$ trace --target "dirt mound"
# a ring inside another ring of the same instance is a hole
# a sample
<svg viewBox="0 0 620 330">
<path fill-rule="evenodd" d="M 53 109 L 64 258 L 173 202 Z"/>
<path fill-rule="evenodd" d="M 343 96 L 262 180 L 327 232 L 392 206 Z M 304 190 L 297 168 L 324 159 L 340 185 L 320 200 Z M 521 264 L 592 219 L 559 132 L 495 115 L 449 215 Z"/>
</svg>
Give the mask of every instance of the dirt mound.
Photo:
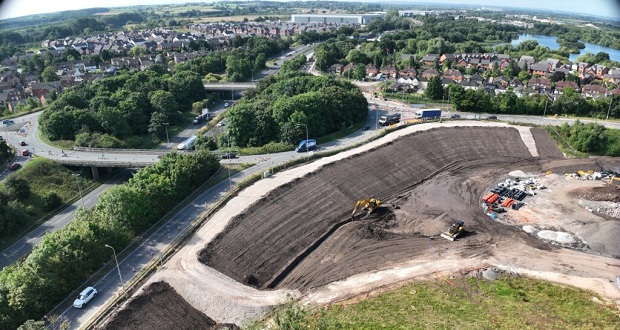
<svg viewBox="0 0 620 330">
<path fill-rule="evenodd" d="M 575 189 L 570 193 L 572 197 L 593 201 L 601 201 L 616 202 L 620 202 L 620 190 L 618 190 L 614 187 L 608 186 L 602 186 L 600 187 L 592 187 Z"/>
<path fill-rule="evenodd" d="M 109 323 L 104 325 L 103 329 L 111 330 L 118 329 L 149 330 L 156 329 L 161 330 L 168 329 L 172 330 L 183 329 L 203 329 L 208 330 L 231 329 L 229 330 L 239 329 L 239 327 L 233 324 L 219 324 L 191 306 L 166 282 L 157 282 L 148 286 L 142 293 L 131 300 L 126 307 L 117 313 Z"/>
<path fill-rule="evenodd" d="M 479 197 L 494 175 L 506 172 L 506 168 L 540 170 L 536 159 L 532 157 L 516 129 L 500 127 L 454 127 L 428 130 L 403 137 L 379 148 L 324 167 L 300 180 L 274 190 L 264 199 L 251 206 L 248 211 L 232 220 L 227 229 L 200 252 L 200 261 L 239 281 L 264 289 L 286 270 L 291 272 L 291 278 L 283 279 L 281 287 L 297 288 L 325 284 L 361 272 L 383 267 L 411 257 L 412 248 L 420 247 L 414 253 L 428 253 L 428 236 L 437 235 L 457 217 L 464 218 L 471 231 L 470 244 L 482 248 L 467 253 L 483 253 L 485 242 L 494 241 L 493 233 L 499 233 L 498 224 L 489 222 L 477 206 Z M 370 223 L 369 219 L 344 225 L 328 237 L 323 235 L 336 225 L 349 217 L 355 201 L 374 195 L 388 205 L 396 205 L 401 208 L 394 212 L 398 226 L 392 227 Z M 315 260 L 312 255 L 333 252 L 333 246 L 339 246 L 337 256 L 324 256 L 330 260 L 339 260 L 335 263 Z M 322 237 L 325 242 L 303 260 L 297 258 Z M 288 265 L 299 262 L 300 274 L 314 273 L 311 282 L 306 274 L 297 279 Z M 323 274 L 315 273 L 314 269 L 326 270 Z M 437 241 L 437 248 L 447 243 Z M 327 270 L 322 266 L 329 264 L 332 269 Z M 343 240 L 350 242 L 344 246 L 340 244 Z"/>
</svg>

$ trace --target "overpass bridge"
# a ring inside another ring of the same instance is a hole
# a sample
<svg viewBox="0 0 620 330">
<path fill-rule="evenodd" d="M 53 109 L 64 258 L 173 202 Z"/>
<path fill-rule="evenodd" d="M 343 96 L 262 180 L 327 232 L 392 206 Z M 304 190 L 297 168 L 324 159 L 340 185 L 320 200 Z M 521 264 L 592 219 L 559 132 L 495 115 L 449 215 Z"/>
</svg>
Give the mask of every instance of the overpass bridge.
<svg viewBox="0 0 620 330">
<path fill-rule="evenodd" d="M 245 82 L 241 83 L 214 83 L 204 84 L 204 89 L 212 91 L 243 91 L 256 88 L 257 83 L 253 82 L 250 83 Z"/>
</svg>

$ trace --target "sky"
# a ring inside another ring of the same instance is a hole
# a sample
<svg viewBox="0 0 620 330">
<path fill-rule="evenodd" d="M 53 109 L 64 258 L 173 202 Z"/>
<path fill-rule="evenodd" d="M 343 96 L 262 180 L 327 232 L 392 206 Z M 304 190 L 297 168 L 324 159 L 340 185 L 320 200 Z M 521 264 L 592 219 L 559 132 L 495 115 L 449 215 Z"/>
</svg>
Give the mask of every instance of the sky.
<svg viewBox="0 0 620 330">
<path fill-rule="evenodd" d="M 620 0 L 495 0 L 491 1 L 477 0 L 394 0 L 400 3 L 409 2 L 413 4 L 428 3 L 438 3 L 477 5 L 491 7 L 490 3 L 494 6 L 519 7 L 533 9 L 544 9 L 612 17 L 620 18 Z M 64 0 L 60 1 L 54 0 L 3 0 L 0 6 L 0 19 L 10 18 L 42 13 L 98 7 L 112 7 L 138 5 L 171 4 L 179 4 L 191 2 L 213 2 L 202 0 L 198 1 L 188 0 Z M 378 0 L 374 1 L 360 0 L 367 2 L 393 2 Z"/>
</svg>

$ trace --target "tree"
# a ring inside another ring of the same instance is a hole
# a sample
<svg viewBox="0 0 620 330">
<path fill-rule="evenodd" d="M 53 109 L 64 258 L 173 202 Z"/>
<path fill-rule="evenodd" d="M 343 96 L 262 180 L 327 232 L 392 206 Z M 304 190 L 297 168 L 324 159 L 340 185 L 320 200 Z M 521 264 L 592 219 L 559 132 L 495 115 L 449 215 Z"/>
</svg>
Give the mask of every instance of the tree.
<svg viewBox="0 0 620 330">
<path fill-rule="evenodd" d="M 438 77 L 431 77 L 428 81 L 427 87 L 425 91 L 425 93 L 426 97 L 432 100 L 441 100 L 443 97 L 443 89 L 440 78 Z"/>
<path fill-rule="evenodd" d="M 43 206 L 45 210 L 50 211 L 54 209 L 59 206 L 62 202 L 62 200 L 58 194 L 54 192 L 50 192 L 50 193 L 46 195 L 43 199 Z"/>
<path fill-rule="evenodd" d="M 58 75 L 57 75 L 54 67 L 50 66 L 49 66 L 45 68 L 41 74 L 41 79 L 45 82 L 58 81 L 59 79 Z"/>
<path fill-rule="evenodd" d="M 7 178 L 4 182 L 4 191 L 11 200 L 21 200 L 25 199 L 29 197 L 31 192 L 28 182 L 25 180 L 16 176 L 12 175 Z"/>
</svg>

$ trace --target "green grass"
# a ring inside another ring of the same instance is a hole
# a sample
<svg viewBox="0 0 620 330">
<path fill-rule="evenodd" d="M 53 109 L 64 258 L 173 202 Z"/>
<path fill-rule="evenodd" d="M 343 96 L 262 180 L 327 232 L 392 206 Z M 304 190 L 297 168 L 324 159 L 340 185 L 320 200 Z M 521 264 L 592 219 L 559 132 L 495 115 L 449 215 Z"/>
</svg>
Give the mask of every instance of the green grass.
<svg viewBox="0 0 620 330">
<path fill-rule="evenodd" d="M 591 292 L 534 279 L 510 277 L 505 277 L 495 282 L 463 278 L 447 281 L 440 280 L 410 284 L 393 291 L 386 292 L 353 304 L 339 304 L 317 309 L 302 309 L 297 305 L 289 303 L 276 311 L 273 316 L 275 323 L 289 326 L 276 326 L 275 329 L 295 328 L 316 329 L 514 329 L 620 329 L 620 321 L 618 312 L 613 303 L 605 304 L 594 302 L 593 296 L 603 301 L 601 297 Z M 260 328 L 261 325 L 250 325 L 249 328 Z"/>
<path fill-rule="evenodd" d="M 26 164 L 23 168 L 11 174 L 27 181 L 31 191 L 30 195 L 27 199 L 19 201 L 26 206 L 28 215 L 27 220 L 20 225 L 19 229 L 7 235 L 0 237 L 0 251 L 4 249 L 20 238 L 35 225 L 48 219 L 62 208 L 52 211 L 46 211 L 43 207 L 43 198 L 53 191 L 60 196 L 63 204 L 71 202 L 80 197 L 80 189 L 82 190 L 82 194 L 86 194 L 96 186 L 93 181 L 88 179 L 88 175 L 73 176 L 77 174 L 50 160 L 38 157 L 34 159 Z"/>
</svg>

